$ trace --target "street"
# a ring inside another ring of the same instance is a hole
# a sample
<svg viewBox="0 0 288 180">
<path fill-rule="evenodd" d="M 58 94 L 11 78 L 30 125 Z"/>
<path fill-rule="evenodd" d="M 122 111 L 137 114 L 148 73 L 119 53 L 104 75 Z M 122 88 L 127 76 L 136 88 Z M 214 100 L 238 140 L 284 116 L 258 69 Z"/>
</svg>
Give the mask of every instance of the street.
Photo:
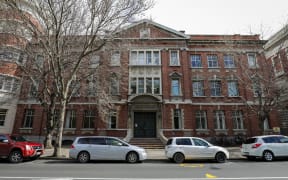
<svg viewBox="0 0 288 180">
<path fill-rule="evenodd" d="M 63 179 L 67 180 L 74 179 L 106 179 L 112 180 L 129 179 L 178 179 L 185 179 L 189 180 L 204 179 L 250 179 L 288 179 L 288 174 L 287 170 L 288 164 L 288 160 L 279 160 L 272 162 L 257 161 L 237 160 L 230 160 L 226 163 L 221 164 L 207 161 L 189 161 L 182 164 L 177 164 L 164 160 L 146 161 L 142 163 L 134 164 L 130 164 L 125 162 L 105 161 L 94 161 L 89 163 L 83 164 L 70 160 L 37 160 L 16 164 L 12 164 L 5 161 L 0 161 L 0 179 L 31 179 L 35 180 L 52 179 Z"/>
</svg>

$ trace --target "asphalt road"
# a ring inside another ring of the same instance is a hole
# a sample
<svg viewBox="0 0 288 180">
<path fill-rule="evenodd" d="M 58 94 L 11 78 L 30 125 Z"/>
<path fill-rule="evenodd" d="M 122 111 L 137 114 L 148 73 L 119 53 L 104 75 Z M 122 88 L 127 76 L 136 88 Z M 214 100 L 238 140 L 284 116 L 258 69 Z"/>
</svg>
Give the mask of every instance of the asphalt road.
<svg viewBox="0 0 288 180">
<path fill-rule="evenodd" d="M 41 180 L 51 179 L 58 180 L 86 179 L 105 180 L 122 180 L 153 179 L 170 180 L 168 179 L 178 180 L 221 179 L 230 180 L 267 179 L 288 179 L 288 160 L 282 160 L 271 162 L 255 161 L 251 162 L 246 160 L 231 160 L 226 163 L 220 164 L 212 162 L 202 161 L 191 161 L 181 164 L 177 164 L 166 161 L 147 161 L 137 164 L 130 164 L 125 162 L 97 161 L 83 164 L 70 160 L 38 160 L 16 164 L 12 164 L 4 161 L 0 161 L 0 180 L 8 179 Z"/>
</svg>

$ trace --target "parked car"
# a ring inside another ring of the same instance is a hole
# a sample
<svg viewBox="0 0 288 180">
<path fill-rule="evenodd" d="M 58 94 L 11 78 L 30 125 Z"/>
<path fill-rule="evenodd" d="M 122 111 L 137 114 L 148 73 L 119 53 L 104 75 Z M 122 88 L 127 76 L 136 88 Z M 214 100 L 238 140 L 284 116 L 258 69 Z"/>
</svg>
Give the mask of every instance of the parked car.
<svg viewBox="0 0 288 180">
<path fill-rule="evenodd" d="M 264 136 L 256 136 L 248 138 L 247 138 L 241 146 L 241 154 L 246 157 L 250 160 L 253 160 L 257 158 L 262 158 L 267 161 L 272 161 L 276 158 L 283 157 L 288 157 L 288 138 L 287 136 L 279 135 L 266 135 Z"/>
<path fill-rule="evenodd" d="M 23 136 L 13 135 L 4 134 L 0 134 L 0 158 L 8 159 L 10 162 L 14 163 L 18 163 L 23 161 L 23 159 L 27 159 L 34 160 L 40 157 L 44 152 L 44 148 L 43 144 L 26 140 Z"/>
<path fill-rule="evenodd" d="M 177 163 L 181 163 L 187 160 L 192 159 L 190 160 L 203 159 L 213 159 L 220 163 L 227 161 L 225 160 L 229 158 L 229 152 L 225 148 L 217 146 L 215 146 L 211 144 L 205 140 L 197 137 L 171 137 L 173 138 L 169 138 L 165 147 L 165 154 L 167 158 Z"/>
<path fill-rule="evenodd" d="M 143 161 L 147 158 L 147 154 L 144 148 L 139 147 L 131 145 L 126 142 L 115 137 L 103 136 L 84 136 L 82 137 L 77 137 L 74 141 L 69 152 L 69 157 L 73 159 L 77 159 L 79 162 L 84 163 L 88 162 L 90 160 L 125 160 L 130 163 L 134 163 Z"/>
</svg>

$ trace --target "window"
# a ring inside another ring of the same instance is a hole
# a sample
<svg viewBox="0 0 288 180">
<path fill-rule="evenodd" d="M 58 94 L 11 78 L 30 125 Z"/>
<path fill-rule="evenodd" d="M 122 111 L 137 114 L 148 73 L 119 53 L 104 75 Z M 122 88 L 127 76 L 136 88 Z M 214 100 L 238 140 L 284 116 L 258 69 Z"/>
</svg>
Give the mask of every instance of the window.
<svg viewBox="0 0 288 180">
<path fill-rule="evenodd" d="M 37 97 L 38 93 L 39 81 L 37 80 L 34 81 L 36 82 L 31 82 L 29 92 L 29 97 Z"/>
<path fill-rule="evenodd" d="M 80 95 L 80 81 L 76 80 L 73 80 L 70 85 L 71 93 L 72 97 L 79 97 Z"/>
<path fill-rule="evenodd" d="M 236 81 L 228 81 L 228 96 L 230 97 L 234 97 L 239 96 L 238 86 L 238 82 Z"/>
<path fill-rule="evenodd" d="M 207 57 L 208 63 L 208 67 L 211 68 L 218 68 L 218 60 L 217 55 L 208 55 Z"/>
<path fill-rule="evenodd" d="M 190 56 L 191 62 L 191 67 L 194 68 L 201 68 L 202 66 L 201 55 L 192 55 Z"/>
<path fill-rule="evenodd" d="M 232 111 L 232 112 L 233 128 L 236 129 L 244 129 L 243 120 L 243 118 L 242 111 Z"/>
<path fill-rule="evenodd" d="M 7 112 L 7 109 L 0 109 L 0 126 L 4 126 L 5 125 L 5 121 Z"/>
<path fill-rule="evenodd" d="M 181 94 L 180 80 L 178 79 L 172 79 L 171 82 L 171 88 L 172 96 L 180 96 L 181 95 L 180 92 Z"/>
<path fill-rule="evenodd" d="M 156 77 L 141 77 L 135 78 L 137 77 L 131 77 L 130 80 L 130 93 L 133 94 L 141 94 L 145 93 L 160 94 L 160 78 Z"/>
<path fill-rule="evenodd" d="M 89 67 L 92 68 L 97 68 L 100 62 L 100 56 L 98 55 L 94 55 L 90 58 Z"/>
<path fill-rule="evenodd" d="M 33 68 L 36 69 L 43 68 L 44 62 L 44 56 L 40 55 L 37 55 L 35 59 L 35 63 L 33 64 Z"/>
<path fill-rule="evenodd" d="M 254 53 L 249 53 L 248 56 L 248 64 L 249 68 L 256 68 L 257 67 L 256 54 Z"/>
<path fill-rule="evenodd" d="M 272 63 L 275 75 L 277 76 L 282 74 L 283 73 L 284 73 L 282 61 L 280 57 L 279 56 L 275 56 L 277 57 L 272 58 Z"/>
<path fill-rule="evenodd" d="M 87 83 L 87 96 L 91 97 L 95 97 L 97 94 L 97 86 L 96 79 L 95 81 L 93 76 L 92 76 L 88 78 Z"/>
<path fill-rule="evenodd" d="M 211 96 L 221 96 L 221 81 L 219 80 L 213 80 L 211 81 L 210 82 L 210 90 Z"/>
<path fill-rule="evenodd" d="M 0 49 L 0 60 L 9 61 L 20 63 L 23 63 L 25 61 L 27 56 L 22 53 L 24 52 L 20 52 L 14 49 L 15 50 L 7 49 Z"/>
<path fill-rule="evenodd" d="M 234 56 L 232 55 L 224 55 L 224 64 L 225 68 L 235 68 Z"/>
<path fill-rule="evenodd" d="M 66 119 L 65 124 L 65 128 L 76 128 L 76 111 L 74 110 L 67 110 L 66 113 L 66 117 L 65 117 Z"/>
<path fill-rule="evenodd" d="M 203 146 L 208 147 L 209 146 L 208 143 L 205 142 L 205 141 L 198 139 L 193 138 L 194 144 L 196 146 Z"/>
<path fill-rule="evenodd" d="M 262 92 L 262 88 L 260 84 L 260 83 L 255 81 L 254 83 L 253 81 L 252 88 L 254 96 L 255 97 L 259 97 L 263 96 Z"/>
<path fill-rule="evenodd" d="M 192 145 L 192 143 L 190 139 L 188 138 L 178 138 L 180 139 L 176 139 L 176 144 L 179 145 Z"/>
<path fill-rule="evenodd" d="M 205 111 L 199 110 L 201 111 L 196 111 L 196 125 L 197 129 L 207 129 L 207 120 L 206 111 Z"/>
<path fill-rule="evenodd" d="M 110 81 L 111 85 L 110 83 L 110 94 L 114 95 L 118 95 L 119 93 L 119 84 L 118 77 L 114 74 L 113 74 Z"/>
<path fill-rule="evenodd" d="M 110 65 L 115 66 L 120 66 L 120 55 L 121 57 L 120 51 L 115 51 L 113 52 L 112 53 L 111 58 Z"/>
<path fill-rule="evenodd" d="M 111 129 L 116 129 L 117 125 L 117 112 L 115 110 L 111 110 L 109 113 L 109 117 L 108 128 Z"/>
<path fill-rule="evenodd" d="M 27 109 L 25 110 L 24 119 L 23 128 L 32 128 L 34 116 L 34 109 Z"/>
<path fill-rule="evenodd" d="M 94 127 L 95 111 L 90 110 L 86 110 L 84 111 L 84 115 L 83 126 L 81 127 L 89 129 L 90 128 L 94 128 Z"/>
<path fill-rule="evenodd" d="M 131 51 L 130 54 L 130 65 L 159 65 L 160 63 L 160 51 L 142 50 L 140 51 Z"/>
<path fill-rule="evenodd" d="M 201 79 L 200 81 L 193 81 L 192 84 L 193 88 L 192 86 L 193 90 L 193 96 L 197 97 L 198 96 L 204 96 L 204 83 Z"/>
<path fill-rule="evenodd" d="M 146 78 L 146 93 L 151 93 L 152 95 L 152 78 Z"/>
<path fill-rule="evenodd" d="M 153 84 L 154 86 L 153 90 L 154 88 L 154 94 L 160 94 L 160 78 L 154 78 Z"/>
<path fill-rule="evenodd" d="M 20 84 L 20 80 L 13 77 L 2 75 L 0 75 L 0 91 L 8 92 L 12 92 L 15 93 L 19 90 Z"/>
<path fill-rule="evenodd" d="M 225 121 L 224 111 L 215 111 L 214 114 L 214 121 L 215 129 L 224 129 L 226 128 Z"/>
<path fill-rule="evenodd" d="M 173 125 L 174 129 L 181 129 L 182 127 L 182 113 L 181 109 L 174 109 L 173 112 Z"/>
<path fill-rule="evenodd" d="M 170 66 L 179 66 L 180 65 L 179 58 L 179 52 L 174 50 L 170 51 Z"/>
</svg>

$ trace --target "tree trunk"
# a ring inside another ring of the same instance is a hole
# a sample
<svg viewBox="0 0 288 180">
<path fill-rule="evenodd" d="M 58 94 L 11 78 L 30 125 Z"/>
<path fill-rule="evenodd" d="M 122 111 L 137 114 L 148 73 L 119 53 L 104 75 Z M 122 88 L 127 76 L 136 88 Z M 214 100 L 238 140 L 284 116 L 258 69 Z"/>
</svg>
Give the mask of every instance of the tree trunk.
<svg viewBox="0 0 288 180">
<path fill-rule="evenodd" d="M 54 146 L 54 151 L 53 156 L 58 157 L 62 157 L 62 138 L 64 123 L 65 114 L 66 110 L 66 102 L 67 101 L 63 100 L 61 102 L 60 112 L 60 116 L 59 123 L 57 128 L 57 132 L 56 139 Z"/>
</svg>

